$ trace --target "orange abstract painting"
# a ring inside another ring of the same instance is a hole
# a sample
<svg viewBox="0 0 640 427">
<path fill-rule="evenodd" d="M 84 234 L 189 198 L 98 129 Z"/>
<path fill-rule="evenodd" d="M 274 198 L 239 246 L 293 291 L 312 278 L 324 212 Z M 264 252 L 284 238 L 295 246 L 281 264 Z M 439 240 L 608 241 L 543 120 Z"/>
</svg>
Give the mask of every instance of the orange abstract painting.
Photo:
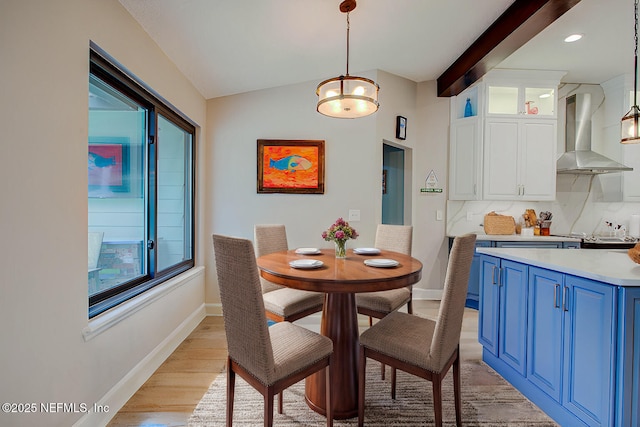
<svg viewBox="0 0 640 427">
<path fill-rule="evenodd" d="M 258 193 L 295 193 L 318 194 L 324 193 L 324 141 L 290 140 L 258 140 Z"/>
</svg>

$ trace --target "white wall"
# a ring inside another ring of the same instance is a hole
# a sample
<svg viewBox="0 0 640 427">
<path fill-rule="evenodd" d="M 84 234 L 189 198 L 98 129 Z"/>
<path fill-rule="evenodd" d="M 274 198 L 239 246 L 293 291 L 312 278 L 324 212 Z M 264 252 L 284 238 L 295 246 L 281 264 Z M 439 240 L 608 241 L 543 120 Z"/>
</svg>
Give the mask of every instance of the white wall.
<svg viewBox="0 0 640 427">
<path fill-rule="evenodd" d="M 145 378 L 139 364 L 149 360 L 150 355 L 161 354 L 169 336 L 179 340 L 187 322 L 202 309 L 204 286 L 203 275 L 194 277 L 89 341 L 85 341 L 82 332 L 89 324 L 87 317 L 87 178 L 88 76 L 89 40 L 95 42 L 204 129 L 206 102 L 116 0 L 3 0 L 0 4 L 0 127 L 2 134 L 0 145 L 0 234 L 2 241 L 0 261 L 0 343 L 0 402 L 50 402 L 75 403 L 116 402 L 123 397 L 108 394 L 125 382 L 136 389 Z M 35 414 L 23 415 L 0 413 L 0 426 L 70 426 L 82 418 L 82 413 Z M 197 249 L 199 266 L 203 260 L 202 242 Z M 203 194 L 207 183 L 200 179 L 198 190 Z"/>
<path fill-rule="evenodd" d="M 445 209 L 446 192 L 435 196 L 423 196 L 418 193 L 430 169 L 435 169 L 444 186 L 446 174 L 448 131 L 448 100 L 435 98 L 435 82 L 417 85 L 413 82 L 378 70 L 374 73 L 356 73 L 373 79 L 380 84 L 380 110 L 372 116 L 353 120 L 328 118 L 316 112 L 315 81 L 209 100 L 207 114 L 207 181 L 210 185 L 207 200 L 206 235 L 220 233 L 253 239 L 253 228 L 255 223 L 283 223 L 287 226 L 288 242 L 291 248 L 303 246 L 331 247 L 330 242 L 322 241 L 321 232 L 340 216 L 347 218 L 349 209 L 360 209 L 362 221 L 351 223 L 361 235 L 357 240 L 348 242 L 351 247 L 372 245 L 377 224 L 381 221 L 381 189 L 382 145 L 385 139 L 413 149 L 414 176 L 412 202 L 414 233 L 413 253 L 424 263 L 423 279 L 416 288 L 437 289 L 442 287 L 442 266 L 447 264 L 444 221 L 435 222 L 435 209 Z M 326 172 L 325 195 L 256 194 L 256 175 L 257 139 L 325 139 Z M 215 306 L 219 302 L 212 250 L 207 248 L 207 281 L 206 302 Z M 408 117 L 407 140 L 395 140 L 396 115 Z"/>
</svg>

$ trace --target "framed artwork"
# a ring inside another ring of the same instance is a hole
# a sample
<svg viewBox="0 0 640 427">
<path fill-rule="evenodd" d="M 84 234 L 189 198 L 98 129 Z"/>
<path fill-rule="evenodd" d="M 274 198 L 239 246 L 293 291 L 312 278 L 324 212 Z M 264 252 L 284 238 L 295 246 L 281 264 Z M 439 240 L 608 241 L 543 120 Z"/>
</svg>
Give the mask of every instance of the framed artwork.
<svg viewBox="0 0 640 427">
<path fill-rule="evenodd" d="M 397 116 L 396 123 L 396 138 L 401 140 L 405 140 L 406 138 L 406 132 L 407 120 L 405 117 L 401 116 Z"/>
<path fill-rule="evenodd" d="M 129 139 L 121 137 L 90 138 L 88 146 L 88 183 L 89 197 L 97 197 L 101 198 L 112 197 L 122 197 L 123 193 L 128 193 L 130 189 L 131 168 Z"/>
<path fill-rule="evenodd" d="M 257 144 L 257 193 L 264 193 L 320 194 L 324 194 L 324 165 L 325 159 L 324 140 L 276 140 L 258 139 Z"/>
</svg>

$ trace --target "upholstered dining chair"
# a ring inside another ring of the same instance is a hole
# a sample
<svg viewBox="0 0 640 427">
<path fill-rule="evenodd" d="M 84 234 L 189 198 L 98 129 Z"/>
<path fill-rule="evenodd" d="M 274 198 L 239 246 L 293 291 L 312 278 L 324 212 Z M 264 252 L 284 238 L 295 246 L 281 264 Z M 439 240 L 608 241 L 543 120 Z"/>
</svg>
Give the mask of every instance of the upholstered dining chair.
<svg viewBox="0 0 640 427">
<path fill-rule="evenodd" d="M 412 304 L 412 288 L 410 286 L 397 289 L 377 292 L 363 293 L 356 294 L 356 301 L 358 313 L 364 315 L 369 316 L 369 325 L 372 326 L 372 318 L 380 319 L 392 312 L 400 308 L 406 304 L 408 313 L 413 313 Z M 374 246 L 379 249 L 394 251 L 409 255 L 411 255 L 412 237 L 413 226 L 379 224 L 376 231 Z"/>
<path fill-rule="evenodd" d="M 392 370 L 391 387 L 391 398 L 396 399 L 396 368 L 432 382 L 435 425 L 442 426 L 442 380 L 453 365 L 453 377 L 456 425 L 461 426 L 460 362 L 459 343 L 466 297 L 468 279 L 475 248 L 476 234 L 468 234 L 455 238 L 450 254 L 438 316 L 436 321 L 397 311 L 391 313 L 362 333 L 360 337 L 359 395 L 358 410 L 358 425 L 362 427 L 364 419 L 366 358 L 370 358 L 391 366 Z"/>
<path fill-rule="evenodd" d="M 278 413 L 283 413 L 282 391 L 312 374 L 325 369 L 327 384 L 331 384 L 330 377 L 330 368 L 333 351 L 333 345 L 331 339 L 289 322 L 281 322 L 268 327 L 265 312 L 256 260 L 251 240 L 213 234 L 213 242 L 218 281 L 222 305 L 224 324 L 228 348 L 227 371 L 227 392 L 226 425 L 232 427 L 235 381 L 236 373 L 264 396 L 264 427 L 273 426 L 273 402 L 275 394 L 279 395 Z M 327 425 L 332 427 L 331 391 L 329 386 L 326 390 Z"/>
<path fill-rule="evenodd" d="M 400 308 L 406 304 L 408 313 L 413 313 L 412 304 L 412 286 L 399 288 L 385 291 L 356 294 L 356 298 L 357 312 L 362 315 L 369 316 L 369 326 L 373 324 L 372 318 L 380 319 L 392 312 Z M 413 226 L 379 224 L 377 228 L 374 242 L 374 246 L 379 249 L 394 251 L 409 255 L 411 255 L 412 239 Z M 381 363 L 381 378 L 385 380 L 385 365 Z"/>
<path fill-rule="evenodd" d="M 287 321 L 292 322 L 317 312 L 322 311 L 324 299 L 324 293 L 292 289 L 271 282 L 261 277 L 260 279 L 267 318 L 276 322 Z M 288 250 L 288 245 L 285 226 L 281 224 L 260 224 L 254 226 L 254 243 L 257 257 L 279 251 Z"/>
</svg>

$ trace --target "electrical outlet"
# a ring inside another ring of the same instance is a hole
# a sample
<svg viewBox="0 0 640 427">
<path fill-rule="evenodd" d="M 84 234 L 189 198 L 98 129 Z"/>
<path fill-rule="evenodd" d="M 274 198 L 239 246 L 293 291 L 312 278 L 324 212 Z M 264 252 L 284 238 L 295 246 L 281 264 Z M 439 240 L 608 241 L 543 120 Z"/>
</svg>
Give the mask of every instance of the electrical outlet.
<svg viewBox="0 0 640 427">
<path fill-rule="evenodd" d="M 471 221 L 473 220 L 473 216 L 472 212 L 467 212 L 466 215 L 466 219 L 467 221 Z"/>
<path fill-rule="evenodd" d="M 349 210 L 349 221 L 360 221 L 360 210 Z"/>
</svg>

